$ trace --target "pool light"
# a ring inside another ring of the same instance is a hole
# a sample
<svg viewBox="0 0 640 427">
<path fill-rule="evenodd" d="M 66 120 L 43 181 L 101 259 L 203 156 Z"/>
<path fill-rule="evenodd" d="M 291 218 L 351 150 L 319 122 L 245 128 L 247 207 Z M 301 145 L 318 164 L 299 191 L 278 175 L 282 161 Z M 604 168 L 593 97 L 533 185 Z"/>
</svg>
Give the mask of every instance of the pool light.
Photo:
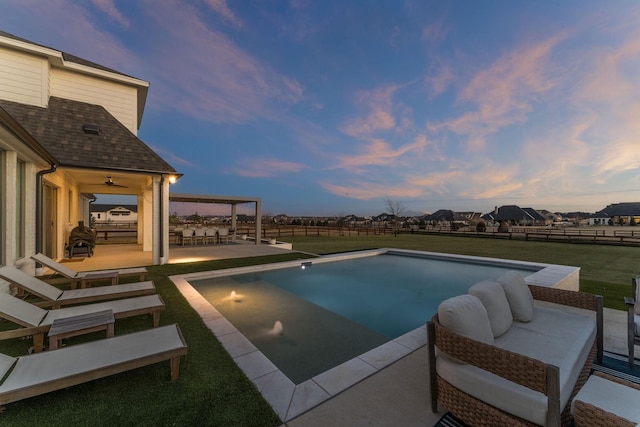
<svg viewBox="0 0 640 427">
<path fill-rule="evenodd" d="M 301 265 L 301 269 L 307 269 L 305 268 L 310 267 L 312 266 L 312 262 L 308 261 L 306 262 L 302 262 Z"/>
</svg>

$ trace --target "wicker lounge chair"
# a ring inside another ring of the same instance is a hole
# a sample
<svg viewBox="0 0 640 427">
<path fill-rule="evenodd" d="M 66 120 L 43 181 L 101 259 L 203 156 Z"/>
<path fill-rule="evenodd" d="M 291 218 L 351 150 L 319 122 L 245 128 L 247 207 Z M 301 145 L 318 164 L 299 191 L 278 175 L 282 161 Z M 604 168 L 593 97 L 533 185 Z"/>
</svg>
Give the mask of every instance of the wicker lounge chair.
<svg viewBox="0 0 640 427">
<path fill-rule="evenodd" d="M 570 402 L 587 380 L 594 359 L 602 360 L 602 297 L 579 292 L 529 285 L 534 300 L 554 303 L 594 311 L 597 333 L 593 344 L 586 349 L 586 353 L 575 357 L 585 360 L 584 365 L 577 366 L 576 380 L 569 392 L 567 404 L 561 408 L 561 368 L 537 359 L 462 335 L 444 327 L 437 313 L 427 325 L 430 371 L 432 410 L 437 412 L 439 403 L 458 418 L 471 425 L 537 425 L 531 422 L 486 403 L 482 398 L 472 396 L 445 380 L 436 369 L 436 347 L 439 352 L 438 359 L 443 354 L 455 361 L 449 367 L 459 362 L 460 370 L 458 377 L 464 383 L 464 377 L 467 367 L 476 372 L 484 371 L 493 374 L 492 378 L 513 383 L 514 390 L 531 391 L 539 393 L 546 411 L 546 422 L 540 424 L 550 426 L 569 425 L 571 421 Z M 514 394 L 512 399 L 519 399 Z"/>
<path fill-rule="evenodd" d="M 51 327 L 54 320 L 107 310 L 112 310 L 115 319 L 127 318 L 140 315 L 151 314 L 153 318 L 153 326 L 158 327 L 160 318 L 160 313 L 165 310 L 165 305 L 159 295 L 152 295 L 70 307 L 53 310 L 48 310 L 41 308 L 5 293 L 0 292 L 0 316 L 23 327 L 21 328 L 0 332 L 0 339 L 6 339 L 22 337 L 32 335 L 35 353 L 43 349 L 44 335 Z"/>
<path fill-rule="evenodd" d="M 139 281 L 144 281 L 147 273 L 146 267 L 139 267 L 119 269 L 86 271 L 84 272 L 77 272 L 52 259 L 41 253 L 30 256 L 33 260 L 59 273 L 68 279 L 72 281 L 72 287 L 75 289 L 79 283 L 82 289 L 94 281 L 111 279 L 114 285 L 118 283 L 119 277 L 132 276 L 137 276 Z"/>
<path fill-rule="evenodd" d="M 638 298 L 638 282 L 637 278 L 632 278 L 632 296 L 623 298 L 627 306 L 628 318 L 628 355 L 629 367 L 633 369 L 635 356 L 634 355 L 634 349 L 635 345 L 640 344 L 640 298 Z"/>
<path fill-rule="evenodd" d="M 151 295 L 157 292 L 152 281 L 140 282 L 111 286 L 70 290 L 61 290 L 14 267 L 8 266 L 0 267 L 0 277 L 18 287 L 44 300 L 45 301 L 35 304 L 41 307 L 45 307 L 60 308 L 61 306 L 84 303 L 147 295 Z"/>
<path fill-rule="evenodd" d="M 171 381 L 178 379 L 180 357 L 187 354 L 187 347 L 178 325 L 174 324 L 139 332 L 67 347 L 62 349 L 15 358 L 0 354 L 0 378 L 6 377 L 0 385 L 0 404 L 6 404 L 141 367 L 169 360 L 171 369 Z"/>
</svg>

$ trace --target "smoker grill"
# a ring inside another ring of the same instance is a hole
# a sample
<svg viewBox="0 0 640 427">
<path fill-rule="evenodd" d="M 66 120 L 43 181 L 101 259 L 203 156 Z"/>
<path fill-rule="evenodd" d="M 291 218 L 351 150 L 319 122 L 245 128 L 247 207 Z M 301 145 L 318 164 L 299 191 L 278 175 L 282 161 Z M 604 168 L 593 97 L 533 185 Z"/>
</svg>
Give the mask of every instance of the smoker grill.
<svg viewBox="0 0 640 427">
<path fill-rule="evenodd" d="M 78 226 L 71 231 L 67 248 L 68 252 L 69 258 L 73 257 L 77 254 L 85 254 L 89 257 L 93 256 L 93 252 L 95 245 L 95 233 L 92 229 L 85 227 L 83 221 L 80 221 Z"/>
</svg>

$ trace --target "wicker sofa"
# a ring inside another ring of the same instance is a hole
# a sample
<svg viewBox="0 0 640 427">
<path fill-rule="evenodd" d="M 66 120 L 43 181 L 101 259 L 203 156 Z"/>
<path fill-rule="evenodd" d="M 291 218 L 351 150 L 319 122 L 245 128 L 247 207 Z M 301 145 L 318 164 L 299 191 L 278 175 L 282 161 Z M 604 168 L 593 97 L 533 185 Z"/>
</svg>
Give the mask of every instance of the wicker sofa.
<svg viewBox="0 0 640 427">
<path fill-rule="evenodd" d="M 470 287 L 469 294 L 452 298 L 441 303 L 437 313 L 427 325 L 431 388 L 432 410 L 438 412 L 438 403 L 447 410 L 470 425 L 534 425 L 557 426 L 571 424 L 570 402 L 588 378 L 594 358 L 602 359 L 602 297 L 584 293 L 526 284 L 522 276 L 515 272 L 509 272 L 495 281 L 485 281 Z"/>
</svg>

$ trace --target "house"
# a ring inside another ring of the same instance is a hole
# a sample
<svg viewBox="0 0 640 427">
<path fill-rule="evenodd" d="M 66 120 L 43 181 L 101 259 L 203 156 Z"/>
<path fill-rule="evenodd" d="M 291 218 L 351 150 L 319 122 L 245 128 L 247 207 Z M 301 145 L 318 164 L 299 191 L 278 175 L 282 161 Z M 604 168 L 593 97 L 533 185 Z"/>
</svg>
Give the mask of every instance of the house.
<svg viewBox="0 0 640 427">
<path fill-rule="evenodd" d="M 138 219 L 137 228 L 138 242 L 144 251 L 151 252 L 153 264 L 164 264 L 168 259 L 169 182 L 181 176 L 178 172 L 137 137 L 145 106 L 149 83 L 67 53 L 20 38 L 0 31 L 0 202 L 3 214 L 0 218 L 0 265 L 15 265 L 33 274 L 35 265 L 28 259 L 31 254 L 40 251 L 53 258 L 62 258 L 69 230 L 82 220 L 89 224 L 90 216 L 89 203 L 95 200 L 94 194 L 136 195 Z"/>
<path fill-rule="evenodd" d="M 619 225 L 640 224 L 640 202 L 628 202 L 626 203 L 619 203 L 608 205 L 608 206 L 592 215 L 589 219 L 589 225 Z"/>
<path fill-rule="evenodd" d="M 133 224 L 137 223 L 137 205 L 98 204 L 91 204 L 91 224 Z"/>
<path fill-rule="evenodd" d="M 482 216 L 483 220 L 494 223 L 506 221 L 509 225 L 532 226 L 537 226 L 545 225 L 546 219 L 535 210 L 531 208 L 521 208 L 515 205 L 505 205 L 500 207 L 496 207 L 493 212 L 488 213 Z"/>
</svg>

